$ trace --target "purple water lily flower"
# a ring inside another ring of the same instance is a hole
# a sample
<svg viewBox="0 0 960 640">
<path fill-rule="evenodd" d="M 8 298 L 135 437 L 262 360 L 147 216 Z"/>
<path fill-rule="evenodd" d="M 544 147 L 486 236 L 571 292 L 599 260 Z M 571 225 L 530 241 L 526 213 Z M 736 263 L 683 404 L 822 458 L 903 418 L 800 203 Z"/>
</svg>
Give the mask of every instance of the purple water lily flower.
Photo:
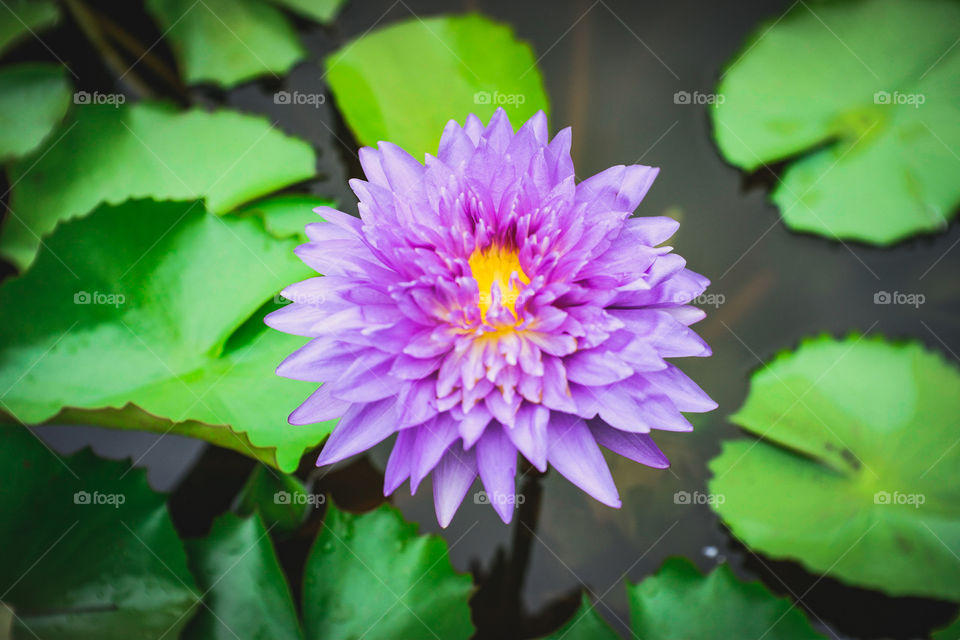
<svg viewBox="0 0 960 640">
<path fill-rule="evenodd" d="M 619 496 L 599 445 L 650 467 L 665 468 L 670 464 L 648 435 L 651 429 L 687 431 L 693 428 L 680 412 L 709 412 L 717 405 L 666 358 L 710 355 L 709 346 L 688 327 L 706 314 L 687 304 L 705 290 L 707 279 L 685 268 L 685 261 L 661 244 L 674 233 L 679 223 L 667 217 L 631 217 L 659 171 L 647 166 L 614 166 L 577 184 L 570 154 L 570 128 L 549 139 L 546 116 L 540 111 L 515 132 L 505 112 L 499 108 L 486 127 L 472 114 L 462 127 L 452 120 L 443 131 L 438 154 L 422 164 L 390 142 L 359 150 L 366 179 L 349 183 L 359 199 L 360 219 L 328 207 L 316 209 L 325 221 L 306 226 L 310 241 L 296 250 L 305 263 L 323 275 L 292 285 L 282 293 L 294 302 L 268 316 L 267 325 L 311 340 L 277 367 L 279 376 L 325 383 L 289 416 L 290 424 L 301 425 L 342 417 L 316 463 L 323 466 L 353 456 L 396 434 L 385 475 L 385 496 L 409 479 L 412 492 L 432 472 L 437 520 L 446 527 L 479 473 L 489 501 L 505 523 L 512 519 L 518 451 L 541 472 L 551 466 L 600 502 L 619 508 Z"/>
</svg>

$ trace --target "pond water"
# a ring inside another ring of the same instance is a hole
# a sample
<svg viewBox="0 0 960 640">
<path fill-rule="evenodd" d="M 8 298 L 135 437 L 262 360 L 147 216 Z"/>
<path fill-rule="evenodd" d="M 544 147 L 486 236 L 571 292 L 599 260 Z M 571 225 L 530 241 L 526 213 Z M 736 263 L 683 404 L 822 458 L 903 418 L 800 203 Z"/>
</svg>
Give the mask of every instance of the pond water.
<svg viewBox="0 0 960 640">
<path fill-rule="evenodd" d="M 710 277 L 716 304 L 697 328 L 714 349 L 713 357 L 678 362 L 721 406 L 714 413 L 695 417 L 693 434 L 661 433 L 655 438 L 674 464 L 669 471 L 655 471 L 611 455 L 610 462 L 625 505 L 617 511 L 598 504 L 553 472 L 524 488 L 523 521 L 506 528 L 489 507 L 467 499 L 447 531 L 437 526 L 428 489 L 411 498 L 403 487 L 393 500 L 408 518 L 448 539 L 454 565 L 480 575 L 477 624 L 484 638 L 527 637 L 548 632 L 573 613 L 580 588 L 590 589 L 604 617 L 629 638 L 625 579 L 634 582 L 655 571 L 668 555 L 691 557 L 703 570 L 727 560 L 741 578 L 760 579 L 774 592 L 801 599 L 810 618 L 829 638 L 921 637 L 956 614 L 954 605 L 922 599 L 893 599 L 811 575 L 795 564 L 755 556 L 732 538 L 705 503 L 707 462 L 719 452 L 721 440 L 740 435 L 726 419 L 744 401 L 750 373 L 780 350 L 794 347 L 801 338 L 826 332 L 838 336 L 854 331 L 916 339 L 954 359 L 960 347 L 957 307 L 960 230 L 955 224 L 942 234 L 911 240 L 887 251 L 790 233 L 766 195 L 776 179 L 776 166 L 748 177 L 722 160 L 713 144 L 705 105 L 674 103 L 676 91 L 711 93 L 723 67 L 762 20 L 779 18 L 792 2 L 709 2 L 686 0 L 663 3 L 603 0 L 566 3 L 543 1 L 440 2 L 356 0 L 346 6 L 334 30 L 306 26 L 313 61 L 297 68 L 286 84 L 287 88 L 316 91 L 323 54 L 375 25 L 452 10 L 477 10 L 509 23 L 534 47 L 552 103 L 551 127 L 573 126 L 573 158 L 581 179 L 614 164 L 642 163 L 661 167 L 660 176 L 638 211 L 640 215 L 672 215 L 683 223 L 672 243 L 693 269 Z M 236 456 L 173 437 L 146 457 L 155 484 L 175 487 L 173 510 L 180 526 L 201 534 L 215 506 L 226 506 L 252 464 Z M 328 105 L 278 109 L 270 101 L 274 85 L 252 84 L 225 95 L 198 93 L 198 97 L 272 115 L 282 129 L 313 141 L 320 150 L 325 177 L 310 186 L 314 193 L 337 196 L 349 212 L 353 206 L 345 178 L 360 175 L 351 134 Z M 318 486 L 348 509 L 366 509 L 378 500 L 387 449 L 381 446 L 367 458 L 312 476 Z M 65 450 L 90 441 L 118 456 L 116 431 L 90 430 L 76 437 L 46 428 L 43 436 Z M 923 293 L 923 307 L 873 304 L 876 291 Z M 279 543 L 285 565 L 296 568 L 310 533 Z M 156 438 L 126 436 L 120 449 L 145 451 Z M 692 504 L 678 504 L 677 492 L 688 492 Z M 204 465 L 201 475 L 192 464 L 198 454 Z"/>
</svg>

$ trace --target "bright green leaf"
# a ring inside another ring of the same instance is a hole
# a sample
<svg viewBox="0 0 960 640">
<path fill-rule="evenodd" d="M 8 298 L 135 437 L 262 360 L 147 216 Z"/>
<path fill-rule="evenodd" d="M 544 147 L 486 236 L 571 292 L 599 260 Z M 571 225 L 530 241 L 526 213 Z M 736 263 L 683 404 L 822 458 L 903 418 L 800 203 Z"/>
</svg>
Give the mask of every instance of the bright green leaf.
<svg viewBox="0 0 960 640">
<path fill-rule="evenodd" d="M 66 113 L 71 99 L 71 87 L 66 77 L 66 69 L 57 65 L 38 63 L 30 63 L 0 68 L 0 160 L 4 161 L 26 154 L 41 144 Z"/>
<path fill-rule="evenodd" d="M 183 640 L 297 640 L 303 637 L 290 589 L 277 558 L 267 530 L 258 515 L 243 519 L 228 513 L 216 519 L 208 536 L 204 539 L 190 540 L 186 543 L 190 566 L 204 595 L 204 607 L 198 607 L 198 613 L 182 635 Z"/>
<path fill-rule="evenodd" d="M 317 21 L 323 23 L 330 23 L 336 16 L 347 0 L 271 0 L 276 4 L 287 8 L 303 16 Z"/>
<path fill-rule="evenodd" d="M 186 623 L 198 596 L 183 547 L 173 527 L 162 496 L 150 490 L 144 472 L 120 462 L 100 460 L 87 450 L 60 460 L 23 427 L 0 426 L 0 464 L 8 471 L 0 488 L 0 510 L 7 515 L 0 524 L 0 546 L 3 550 L 0 575 L 5 601 L 16 613 L 14 637 L 62 638 L 68 640 L 128 640 L 135 637 L 174 637 Z"/>
<path fill-rule="evenodd" d="M 960 371 L 917 343 L 895 344 L 882 339 L 851 337 L 841 341 L 825 337 L 804 342 L 794 353 L 783 354 L 753 376 L 749 397 L 731 420 L 762 439 L 727 441 L 720 456 L 711 461 L 711 493 L 725 498 L 713 505 L 735 535 L 750 547 L 775 558 L 797 559 L 811 571 L 897 596 L 915 595 L 960 600 L 960 563 L 953 550 L 960 548 L 960 483 L 956 482 L 960 459 L 957 443 L 957 417 L 960 413 Z"/>
<path fill-rule="evenodd" d="M 347 44 L 326 59 L 327 78 L 339 108 L 361 145 L 374 145 L 379 141 L 389 141 L 399 145 L 420 160 L 425 152 L 436 153 L 443 128 L 451 118 L 463 123 L 467 114 L 474 113 L 486 122 L 498 106 L 504 106 L 514 125 L 518 126 L 539 110 L 547 110 L 548 103 L 534 55 L 529 45 L 516 39 L 511 28 L 477 15 L 409 19 L 375 31 Z"/>
<path fill-rule="evenodd" d="M 304 451 L 318 445 L 331 429 L 333 422 L 293 428 L 285 418 L 317 385 L 280 378 L 273 371 L 283 358 L 304 343 L 303 339 L 273 331 L 263 325 L 261 305 L 287 284 L 310 274 L 292 253 L 296 240 L 279 241 L 264 231 L 260 219 L 208 215 L 199 203 L 132 201 L 116 207 L 104 206 L 86 218 L 65 223 L 49 238 L 30 271 L 0 286 L 0 388 L 8 389 L 0 406 L 25 423 L 60 422 L 63 408 L 87 409 L 67 415 L 87 423 L 198 436 L 233 448 L 287 471 L 294 471 Z M 140 407 L 140 421 L 124 421 L 135 411 L 128 402 Z"/>
<path fill-rule="evenodd" d="M 228 88 L 263 75 L 282 76 L 307 54 L 300 44 L 296 33 L 283 14 L 277 9 L 261 0 L 148 0 L 147 7 L 166 33 L 188 83 L 210 82 Z"/>
<path fill-rule="evenodd" d="M 542 640 L 620 640 L 618 636 L 596 610 L 596 606 L 591 603 L 587 596 L 583 594 L 580 607 L 574 615 L 565 625 L 549 636 Z"/>
<path fill-rule="evenodd" d="M 240 516 L 248 516 L 257 512 L 267 525 L 279 532 L 289 532 L 298 528 L 306 519 L 308 510 L 312 508 L 313 497 L 308 495 L 302 482 L 294 476 L 277 472 L 259 464 L 250 475 L 237 498 L 234 509 Z"/>
<path fill-rule="evenodd" d="M 281 239 L 295 237 L 305 242 L 307 238 L 305 231 L 305 225 L 312 223 L 321 222 L 322 218 L 312 210 L 321 206 L 335 206 L 335 202 L 314 196 L 299 194 L 284 194 L 255 203 L 236 212 L 237 215 L 256 215 L 262 218 L 267 230 L 276 237 Z"/>
<path fill-rule="evenodd" d="M 306 637 L 312 640 L 340 639 L 393 640 L 401 638 L 442 638 L 446 640 L 468 639 L 474 632 L 467 603 L 472 590 L 470 577 L 455 572 L 448 558 L 446 543 L 440 538 L 432 535 L 417 536 L 416 525 L 405 522 L 397 510 L 387 504 L 365 515 L 353 515 L 339 510 L 330 503 L 323 528 L 314 544 L 307 561 L 303 594 Z"/>
<path fill-rule="evenodd" d="M 315 172 L 315 154 L 306 143 L 283 135 L 262 118 L 226 111 L 206 112 L 199 110 L 179 112 L 165 104 L 141 103 L 133 106 L 87 105 L 77 108 L 76 121 L 65 123 L 62 131 L 55 132 L 48 146 L 14 164 L 11 170 L 11 210 L 0 235 L 0 256 L 6 257 L 22 269 L 29 265 L 43 237 L 51 232 L 58 222 L 87 214 L 102 202 L 119 203 L 132 197 L 178 200 L 205 198 L 208 209 L 218 214 L 293 183 L 312 177 Z"/>
<path fill-rule="evenodd" d="M 775 597 L 759 582 L 740 582 L 726 565 L 720 565 L 705 576 L 686 558 L 676 557 L 667 560 L 658 573 L 628 588 L 633 633 L 640 638 L 682 638 L 686 640 L 714 640 L 718 638 L 763 638 L 769 640 L 816 640 L 826 638 L 815 631 L 800 610 L 786 599 Z"/>
<path fill-rule="evenodd" d="M 47 0 L 6 0 L 0 7 L 0 55 L 18 41 L 24 39 L 53 25 L 59 19 L 59 11 L 55 3 Z"/>
<path fill-rule="evenodd" d="M 729 162 L 749 170 L 785 160 L 789 162 L 773 195 L 789 228 L 837 238 L 887 245 L 918 232 L 943 230 L 960 203 L 960 161 L 954 149 L 960 148 L 960 49 L 954 46 L 960 24 L 960 4 L 946 0 L 863 0 L 810 5 L 801 2 L 787 16 L 761 27 L 727 69 L 718 89 L 718 103 L 711 109 L 717 143 Z"/>
</svg>

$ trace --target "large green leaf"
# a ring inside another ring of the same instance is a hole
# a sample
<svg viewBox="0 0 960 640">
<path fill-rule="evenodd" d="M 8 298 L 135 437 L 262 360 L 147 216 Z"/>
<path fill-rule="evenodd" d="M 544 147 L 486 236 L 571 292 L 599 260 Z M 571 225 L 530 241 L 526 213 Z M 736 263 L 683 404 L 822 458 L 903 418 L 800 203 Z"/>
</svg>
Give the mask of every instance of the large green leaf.
<svg viewBox="0 0 960 640">
<path fill-rule="evenodd" d="M 41 144 L 66 113 L 71 100 L 71 87 L 66 77 L 66 69 L 57 65 L 38 63 L 30 63 L 0 68 L 0 162 L 26 154 Z"/>
<path fill-rule="evenodd" d="M 11 207 L 0 236 L 0 254 L 23 269 L 30 264 L 41 242 L 40 238 L 50 233 L 58 222 L 86 214 L 102 202 L 119 203 L 131 197 L 181 200 L 205 198 L 208 209 L 219 214 L 275 190 L 315 175 L 315 154 L 307 144 L 276 131 L 265 119 L 223 110 L 209 113 L 196 109 L 180 113 L 168 105 L 152 103 L 116 107 L 108 104 L 84 105 L 77 109 L 75 122 L 66 122 L 35 155 L 23 158 L 11 167 Z"/>
<path fill-rule="evenodd" d="M 727 69 L 717 92 L 724 98 L 712 107 L 714 131 L 720 150 L 730 162 L 747 170 L 793 158 L 772 195 L 789 227 L 830 237 L 887 245 L 917 232 L 943 229 L 960 204 L 960 162 L 954 149 L 960 148 L 960 48 L 954 47 L 960 23 L 960 5 L 949 0 L 861 0 L 817 4 L 799 3 L 786 17 L 761 27 Z"/>
<path fill-rule="evenodd" d="M 796 352 L 784 354 L 753 376 L 748 399 L 731 420 L 762 439 L 725 442 L 722 454 L 709 464 L 714 476 L 710 483 L 711 493 L 726 497 L 713 505 L 736 536 L 752 548 L 773 557 L 796 559 L 812 571 L 891 594 L 960 599 L 960 565 L 953 550 L 960 547 L 960 447 L 956 447 L 960 397 L 960 372 L 917 343 L 896 344 L 880 339 L 852 337 L 840 341 L 825 337 L 804 342 Z"/>
<path fill-rule="evenodd" d="M 163 497 L 149 489 L 143 470 L 129 468 L 127 463 L 100 460 L 87 451 L 59 460 L 26 429 L 8 426 L 0 428 L 0 463 L 7 471 L 0 487 L 0 509 L 5 515 L 0 524 L 0 588 L 4 602 L 15 611 L 15 637 L 78 640 L 126 640 L 136 637 L 174 637 L 185 624 L 198 597 L 184 549 L 171 523 Z"/>
<path fill-rule="evenodd" d="M 686 558 L 675 557 L 667 560 L 658 573 L 628 588 L 633 633 L 640 638 L 682 638 L 686 640 L 713 640 L 717 638 L 764 638 L 768 640 L 818 640 L 826 637 L 815 631 L 800 610 L 787 600 L 775 597 L 759 582 L 744 583 L 738 580 L 727 565 L 720 565 L 705 576 Z"/>
<path fill-rule="evenodd" d="M 456 573 L 450 563 L 445 542 L 437 536 L 417 536 L 416 525 L 406 523 L 398 511 L 387 504 L 365 515 L 353 515 L 339 510 L 330 503 L 323 528 L 314 544 L 307 561 L 303 594 L 306 637 L 312 640 L 335 638 L 339 640 L 393 640 L 401 638 L 439 638 L 453 640 L 470 638 L 474 631 L 467 602 L 472 590 L 470 577 Z"/>
<path fill-rule="evenodd" d="M 114 427 L 143 429 L 201 437 L 251 455 L 289 472 L 295 469 L 304 451 L 317 445 L 331 430 L 333 422 L 292 428 L 285 419 L 290 410 L 310 394 L 316 385 L 277 377 L 273 370 L 285 356 L 303 344 L 303 339 L 268 330 L 262 323 L 262 304 L 288 283 L 305 277 L 309 271 L 291 254 L 297 240 L 277 241 L 256 217 L 213 216 L 198 203 L 132 201 L 115 207 L 105 205 L 88 217 L 65 223 L 48 239 L 31 270 L 0 287 L 0 388 L 7 390 L 0 406 L 25 423 L 71 420 Z"/>
<path fill-rule="evenodd" d="M 281 194 L 256 203 L 237 211 L 235 215 L 255 215 L 262 218 L 267 230 L 276 237 L 281 239 L 295 237 L 306 243 L 305 225 L 323 221 L 312 209 L 322 206 L 336 206 L 333 201 L 315 196 L 300 194 Z"/>
<path fill-rule="evenodd" d="M 284 74 L 306 55 L 293 28 L 278 9 L 261 0 L 148 0 L 147 7 L 166 33 L 188 83 L 211 82 L 228 88 L 262 75 L 270 74 L 276 77 Z"/>
<path fill-rule="evenodd" d="M 45 29 L 55 23 L 59 17 L 59 12 L 55 3 L 47 0 L 6 0 L 0 7 L 0 55 L 19 41 Z"/>
<path fill-rule="evenodd" d="M 461 122 L 472 112 L 486 121 L 498 106 L 504 106 L 515 126 L 549 105 L 531 47 L 516 39 L 510 28 L 477 15 L 410 19 L 367 34 L 345 45 L 326 60 L 327 78 L 340 110 L 361 144 L 374 145 L 379 141 L 389 141 L 401 146 L 415 157 L 421 158 L 425 152 L 436 153 L 441 133 L 446 123 L 453 118 Z"/>
<path fill-rule="evenodd" d="M 208 536 L 204 539 L 190 540 L 186 543 L 190 566 L 204 595 L 204 604 L 181 637 L 185 640 L 297 640 L 303 638 L 292 596 L 264 524 L 257 515 L 244 519 L 228 513 L 216 519 Z"/>
</svg>

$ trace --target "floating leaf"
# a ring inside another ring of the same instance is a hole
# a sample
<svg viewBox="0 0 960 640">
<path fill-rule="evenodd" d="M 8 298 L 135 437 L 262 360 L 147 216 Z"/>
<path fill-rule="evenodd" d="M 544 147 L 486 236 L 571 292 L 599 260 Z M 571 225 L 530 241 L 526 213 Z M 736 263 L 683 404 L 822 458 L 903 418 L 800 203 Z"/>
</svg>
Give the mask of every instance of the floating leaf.
<svg viewBox="0 0 960 640">
<path fill-rule="evenodd" d="M 305 57 L 306 53 L 300 44 L 296 32 L 278 9 L 260 0 L 148 0 L 147 7 L 166 33 L 188 83 L 210 82 L 228 88 L 259 76 L 270 74 L 276 77 L 284 74 Z"/>
<path fill-rule="evenodd" d="M 960 563 L 952 549 L 960 548 L 960 456 L 956 428 L 960 407 L 960 371 L 917 343 L 895 344 L 879 339 L 852 337 L 840 341 L 825 337 L 804 342 L 796 352 L 783 354 L 753 376 L 748 399 L 731 420 L 762 439 L 730 441 L 711 463 L 710 493 L 726 497 L 713 505 L 735 535 L 752 548 L 775 558 L 796 559 L 814 572 L 897 596 L 914 595 L 960 600 Z"/>
<path fill-rule="evenodd" d="M 353 515 L 339 510 L 330 503 L 324 525 L 310 553 L 305 570 L 304 597 L 304 618 L 307 639 L 316 640 L 335 638 L 364 638 L 368 640 L 408 638 L 442 638 L 446 640 L 468 639 L 473 633 L 468 602 L 472 589 L 470 577 L 456 573 L 449 560 L 445 542 L 437 536 L 417 536 L 415 525 L 406 523 L 396 509 L 386 505 L 364 515 Z"/>
<path fill-rule="evenodd" d="M 104 206 L 88 217 L 64 224 L 48 239 L 32 269 L 0 287 L 0 388 L 8 389 L 0 406 L 25 423 L 58 422 L 71 418 L 82 423 L 185 434 L 230 447 L 288 471 L 294 471 L 304 451 L 322 442 L 334 422 L 292 428 L 286 421 L 288 410 L 309 395 L 317 385 L 278 378 L 273 371 L 286 354 L 302 345 L 304 340 L 266 329 L 261 305 L 289 282 L 304 278 L 308 271 L 292 253 L 296 240 L 278 241 L 265 232 L 259 219 L 209 215 L 199 203 L 132 201 L 119 206 Z M 126 422 L 135 413 L 141 419 Z"/>
<path fill-rule="evenodd" d="M 552 634 L 542 640 L 621 640 L 618 636 L 598 613 L 596 608 L 584 593 L 581 602 L 581 606 L 571 619 L 562 627 Z"/>
<path fill-rule="evenodd" d="M 392 141 L 420 159 L 427 152 L 436 154 L 441 132 L 451 118 L 463 122 L 467 114 L 474 113 L 486 122 L 498 106 L 504 106 L 513 123 L 522 123 L 539 110 L 547 110 L 548 103 L 534 55 L 529 45 L 516 39 L 510 28 L 477 15 L 409 19 L 367 34 L 349 43 L 326 59 L 327 78 L 340 110 L 361 144 L 374 145 L 379 141 Z"/>
<path fill-rule="evenodd" d="M 0 68 L 0 160 L 4 161 L 26 154 L 41 144 L 65 114 L 70 103 L 71 90 L 64 68 L 57 65 L 37 63 L 30 63 Z"/>
<path fill-rule="evenodd" d="M 303 638 L 291 592 L 281 568 L 266 528 L 258 515 L 243 519 L 228 513 L 216 519 L 208 536 L 204 539 L 190 540 L 186 543 L 190 566 L 204 595 L 205 607 L 197 607 L 198 613 L 181 637 L 185 640 L 235 640 L 240 637 L 252 640 L 297 640 Z"/>
<path fill-rule="evenodd" d="M 239 515 L 246 516 L 258 513 L 267 525 L 279 532 L 289 532 L 298 528 L 304 521 L 311 506 L 311 496 L 307 495 L 305 487 L 299 479 L 292 475 L 279 473 L 259 464 L 248 478 L 237 499 L 234 509 Z"/>
<path fill-rule="evenodd" d="M 323 221 L 313 210 L 318 207 L 336 205 L 333 201 L 315 196 L 299 194 L 283 194 L 255 203 L 236 212 L 237 215 L 256 215 L 262 218 L 267 230 L 276 237 L 281 239 L 295 237 L 306 243 L 305 225 Z"/>
<path fill-rule="evenodd" d="M 764 638 L 768 640 L 816 640 L 826 638 L 815 631 L 800 610 L 786 599 L 775 597 L 759 582 L 740 582 L 726 565 L 720 565 L 705 576 L 686 558 L 675 557 L 667 560 L 657 574 L 633 586 L 628 586 L 632 631 L 639 638 L 683 638 L 687 640 L 713 640 L 717 638 Z"/>
<path fill-rule="evenodd" d="M 59 11 L 55 3 L 47 0 L 6 0 L 0 7 L 0 55 L 18 41 L 52 26 L 59 19 Z"/>
<path fill-rule="evenodd" d="M 960 147 L 960 50 L 954 46 L 960 21 L 960 5 L 946 0 L 861 0 L 796 6 L 787 16 L 761 27 L 724 73 L 712 111 L 716 141 L 727 161 L 748 170 L 783 160 L 790 161 L 772 195 L 789 227 L 826 236 L 888 245 L 917 232 L 942 230 L 960 203 L 960 160 L 954 150 Z"/>
<path fill-rule="evenodd" d="M 336 17 L 346 0 L 271 0 L 276 4 L 289 9 L 305 17 L 310 18 L 322 23 L 329 23 Z"/>
<path fill-rule="evenodd" d="M 55 132 L 49 144 L 11 167 L 11 210 L 0 233 L 0 256 L 6 257 L 22 269 L 30 264 L 41 242 L 40 238 L 50 233 L 58 222 L 86 214 L 103 202 L 118 204 L 131 197 L 181 200 L 205 198 L 208 209 L 218 214 L 288 185 L 310 178 L 315 172 L 315 154 L 307 144 L 276 131 L 266 119 L 222 110 L 210 113 L 199 110 L 179 112 L 165 104 L 141 103 L 132 106 L 84 105 L 77 109 L 75 122 L 64 123 L 63 131 Z"/>
<path fill-rule="evenodd" d="M 144 472 L 119 462 L 100 460 L 87 450 L 60 460 L 23 427 L 0 426 L 0 463 L 7 472 L 0 488 L 0 510 L 7 515 L 0 524 L 0 545 L 3 549 L 0 576 L 4 601 L 16 613 L 14 637 L 113 640 L 127 640 L 134 637 L 174 637 L 189 619 L 189 614 L 198 597 L 183 547 L 173 527 L 162 496 L 149 489 Z"/>
</svg>

